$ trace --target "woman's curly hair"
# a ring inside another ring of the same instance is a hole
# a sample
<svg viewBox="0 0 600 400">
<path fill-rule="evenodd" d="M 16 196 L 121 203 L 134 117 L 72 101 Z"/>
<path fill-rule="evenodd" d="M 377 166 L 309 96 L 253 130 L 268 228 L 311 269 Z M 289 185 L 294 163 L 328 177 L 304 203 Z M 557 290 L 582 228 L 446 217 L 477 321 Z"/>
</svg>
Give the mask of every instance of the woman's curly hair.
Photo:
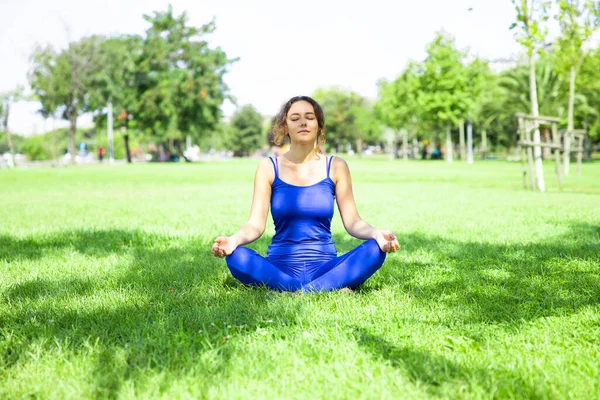
<svg viewBox="0 0 600 400">
<path fill-rule="evenodd" d="M 307 96 L 296 96 L 293 97 L 283 104 L 280 110 L 274 119 L 272 130 L 274 136 L 273 141 L 276 145 L 281 145 L 287 133 L 287 114 L 293 104 L 299 101 L 305 101 L 312 104 L 318 124 L 317 145 L 321 145 L 325 143 L 325 135 L 324 131 L 325 123 L 323 108 L 313 99 Z"/>
</svg>

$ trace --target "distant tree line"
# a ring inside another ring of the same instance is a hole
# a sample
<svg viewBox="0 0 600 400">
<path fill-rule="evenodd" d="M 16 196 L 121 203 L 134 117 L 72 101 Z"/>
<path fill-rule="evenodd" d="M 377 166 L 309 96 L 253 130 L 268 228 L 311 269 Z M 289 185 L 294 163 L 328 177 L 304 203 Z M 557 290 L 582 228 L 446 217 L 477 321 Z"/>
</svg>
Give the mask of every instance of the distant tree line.
<svg viewBox="0 0 600 400">
<path fill-rule="evenodd" d="M 586 128 L 592 140 L 600 140 L 600 47 L 584 50 L 584 43 L 599 26 L 600 3 L 590 0 L 513 0 L 517 18 L 512 28 L 525 51 L 522 59 L 500 72 L 494 72 L 487 61 L 472 56 L 457 47 L 451 36 L 439 32 L 428 45 L 426 59 L 408 63 L 395 79 L 378 81 L 378 99 L 368 99 L 357 93 L 335 86 L 319 88 L 312 95 L 325 109 L 327 150 L 344 151 L 350 148 L 359 153 L 368 145 L 396 145 L 426 141 L 443 148 L 451 160 L 456 147 L 460 158 L 465 159 L 465 124 L 472 124 L 475 144 L 483 153 L 514 147 L 517 141 L 515 112 L 559 116 L 565 129 Z M 64 50 L 58 51 L 49 46 L 35 48 L 29 80 L 33 93 L 28 97 L 41 103 L 40 113 L 46 117 L 59 117 L 69 121 L 70 128 L 49 133 L 42 138 L 12 138 L 7 123 L 11 104 L 24 97 L 22 88 L 2 94 L 0 101 L 0 151 L 25 151 L 30 158 L 48 158 L 67 149 L 73 155 L 83 134 L 77 127 L 77 118 L 84 113 L 94 113 L 95 129 L 86 131 L 97 143 L 104 143 L 108 110 L 113 109 L 115 132 L 122 140 L 115 148 L 115 156 L 130 158 L 130 147 L 149 143 L 173 153 L 183 154 L 183 145 L 188 136 L 205 150 L 215 148 L 231 150 L 238 156 L 248 156 L 257 149 L 269 146 L 269 123 L 251 104 L 240 107 L 227 123 L 220 108 L 226 99 L 234 100 L 223 79 L 234 59 L 230 59 L 222 49 L 210 47 L 205 37 L 216 29 L 214 20 L 199 27 L 189 26 L 185 12 L 177 17 L 170 8 L 143 17 L 150 24 L 144 35 L 91 36 L 72 43 Z M 560 23 L 561 35 L 551 46 L 546 43 L 545 23 L 553 16 Z"/>
</svg>

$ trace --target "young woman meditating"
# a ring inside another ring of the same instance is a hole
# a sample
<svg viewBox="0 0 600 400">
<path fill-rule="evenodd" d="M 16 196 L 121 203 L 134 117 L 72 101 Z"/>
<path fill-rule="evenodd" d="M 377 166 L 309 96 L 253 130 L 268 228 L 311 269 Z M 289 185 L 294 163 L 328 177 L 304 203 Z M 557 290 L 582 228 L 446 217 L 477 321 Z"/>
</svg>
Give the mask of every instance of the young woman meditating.
<svg viewBox="0 0 600 400">
<path fill-rule="evenodd" d="M 215 240 L 210 251 L 217 257 L 226 257 L 226 263 L 233 276 L 246 285 L 265 285 L 273 289 L 288 291 L 328 291 L 347 288 L 351 289 L 363 283 L 382 266 L 387 253 L 399 250 L 399 243 L 393 232 L 374 228 L 362 219 L 357 210 L 352 190 L 351 176 L 346 162 L 340 157 L 327 157 L 318 152 L 317 145 L 324 143 L 324 116 L 322 108 L 315 100 L 305 95 L 292 98 L 283 105 L 274 122 L 275 141 L 280 144 L 285 136 L 289 136 L 290 150 L 280 157 L 264 159 L 260 162 L 255 175 L 253 200 L 249 220 L 232 236 L 219 236 Z M 351 236 L 366 241 L 347 253 L 338 257 L 331 233 L 331 222 L 334 212 L 335 199 L 345 228 Z M 276 231 L 265 258 L 253 250 L 242 246 L 258 239 L 264 232 L 270 207 Z"/>
</svg>

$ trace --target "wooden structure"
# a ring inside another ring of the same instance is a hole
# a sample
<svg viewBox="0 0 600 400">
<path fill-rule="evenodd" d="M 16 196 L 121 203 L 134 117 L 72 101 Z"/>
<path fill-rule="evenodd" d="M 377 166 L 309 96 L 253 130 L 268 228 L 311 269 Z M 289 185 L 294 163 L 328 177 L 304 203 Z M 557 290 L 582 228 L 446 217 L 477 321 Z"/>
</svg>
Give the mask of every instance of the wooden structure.
<svg viewBox="0 0 600 400">
<path fill-rule="evenodd" d="M 584 139 L 587 134 L 587 130 L 573 130 L 571 133 L 571 139 L 570 141 L 571 145 L 570 149 L 570 153 L 576 153 L 577 167 L 577 175 L 580 175 L 580 172 L 583 155 L 584 147 Z M 559 133 L 561 138 L 562 138 L 561 142 L 564 144 L 565 143 L 564 138 L 569 132 L 566 130 L 560 130 Z M 564 154 L 565 149 L 561 149 Z"/>
<path fill-rule="evenodd" d="M 560 120 L 559 118 L 543 116 L 535 116 L 517 113 L 519 139 L 518 143 L 521 147 L 521 154 L 524 188 L 536 189 L 536 180 L 533 153 L 533 147 L 538 146 L 541 148 L 547 148 L 554 149 L 554 154 L 557 178 L 560 187 L 562 188 L 562 180 L 560 154 L 562 147 L 560 136 L 557 129 L 557 124 Z M 550 126 L 551 136 L 551 141 L 535 143 L 532 138 L 532 133 L 541 126 Z M 529 183 L 527 178 L 529 173 Z"/>
</svg>

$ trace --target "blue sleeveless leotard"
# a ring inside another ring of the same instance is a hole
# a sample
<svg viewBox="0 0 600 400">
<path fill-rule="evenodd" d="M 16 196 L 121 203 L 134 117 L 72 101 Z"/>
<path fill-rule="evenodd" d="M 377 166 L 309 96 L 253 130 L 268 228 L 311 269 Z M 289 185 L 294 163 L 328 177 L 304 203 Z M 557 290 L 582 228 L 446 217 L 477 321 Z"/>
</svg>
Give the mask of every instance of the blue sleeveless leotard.
<svg viewBox="0 0 600 400">
<path fill-rule="evenodd" d="M 275 234 L 267 252 L 267 258 L 287 265 L 295 274 L 303 279 L 310 277 L 314 269 L 325 261 L 335 258 L 337 254 L 334 242 L 331 235 L 331 222 L 334 212 L 335 185 L 329 176 L 332 157 L 326 160 L 327 172 L 326 178 L 315 184 L 307 186 L 298 186 L 287 183 L 280 179 L 279 175 L 278 160 L 272 161 L 275 169 L 275 177 L 272 184 L 271 211 L 275 228 Z"/>
</svg>

